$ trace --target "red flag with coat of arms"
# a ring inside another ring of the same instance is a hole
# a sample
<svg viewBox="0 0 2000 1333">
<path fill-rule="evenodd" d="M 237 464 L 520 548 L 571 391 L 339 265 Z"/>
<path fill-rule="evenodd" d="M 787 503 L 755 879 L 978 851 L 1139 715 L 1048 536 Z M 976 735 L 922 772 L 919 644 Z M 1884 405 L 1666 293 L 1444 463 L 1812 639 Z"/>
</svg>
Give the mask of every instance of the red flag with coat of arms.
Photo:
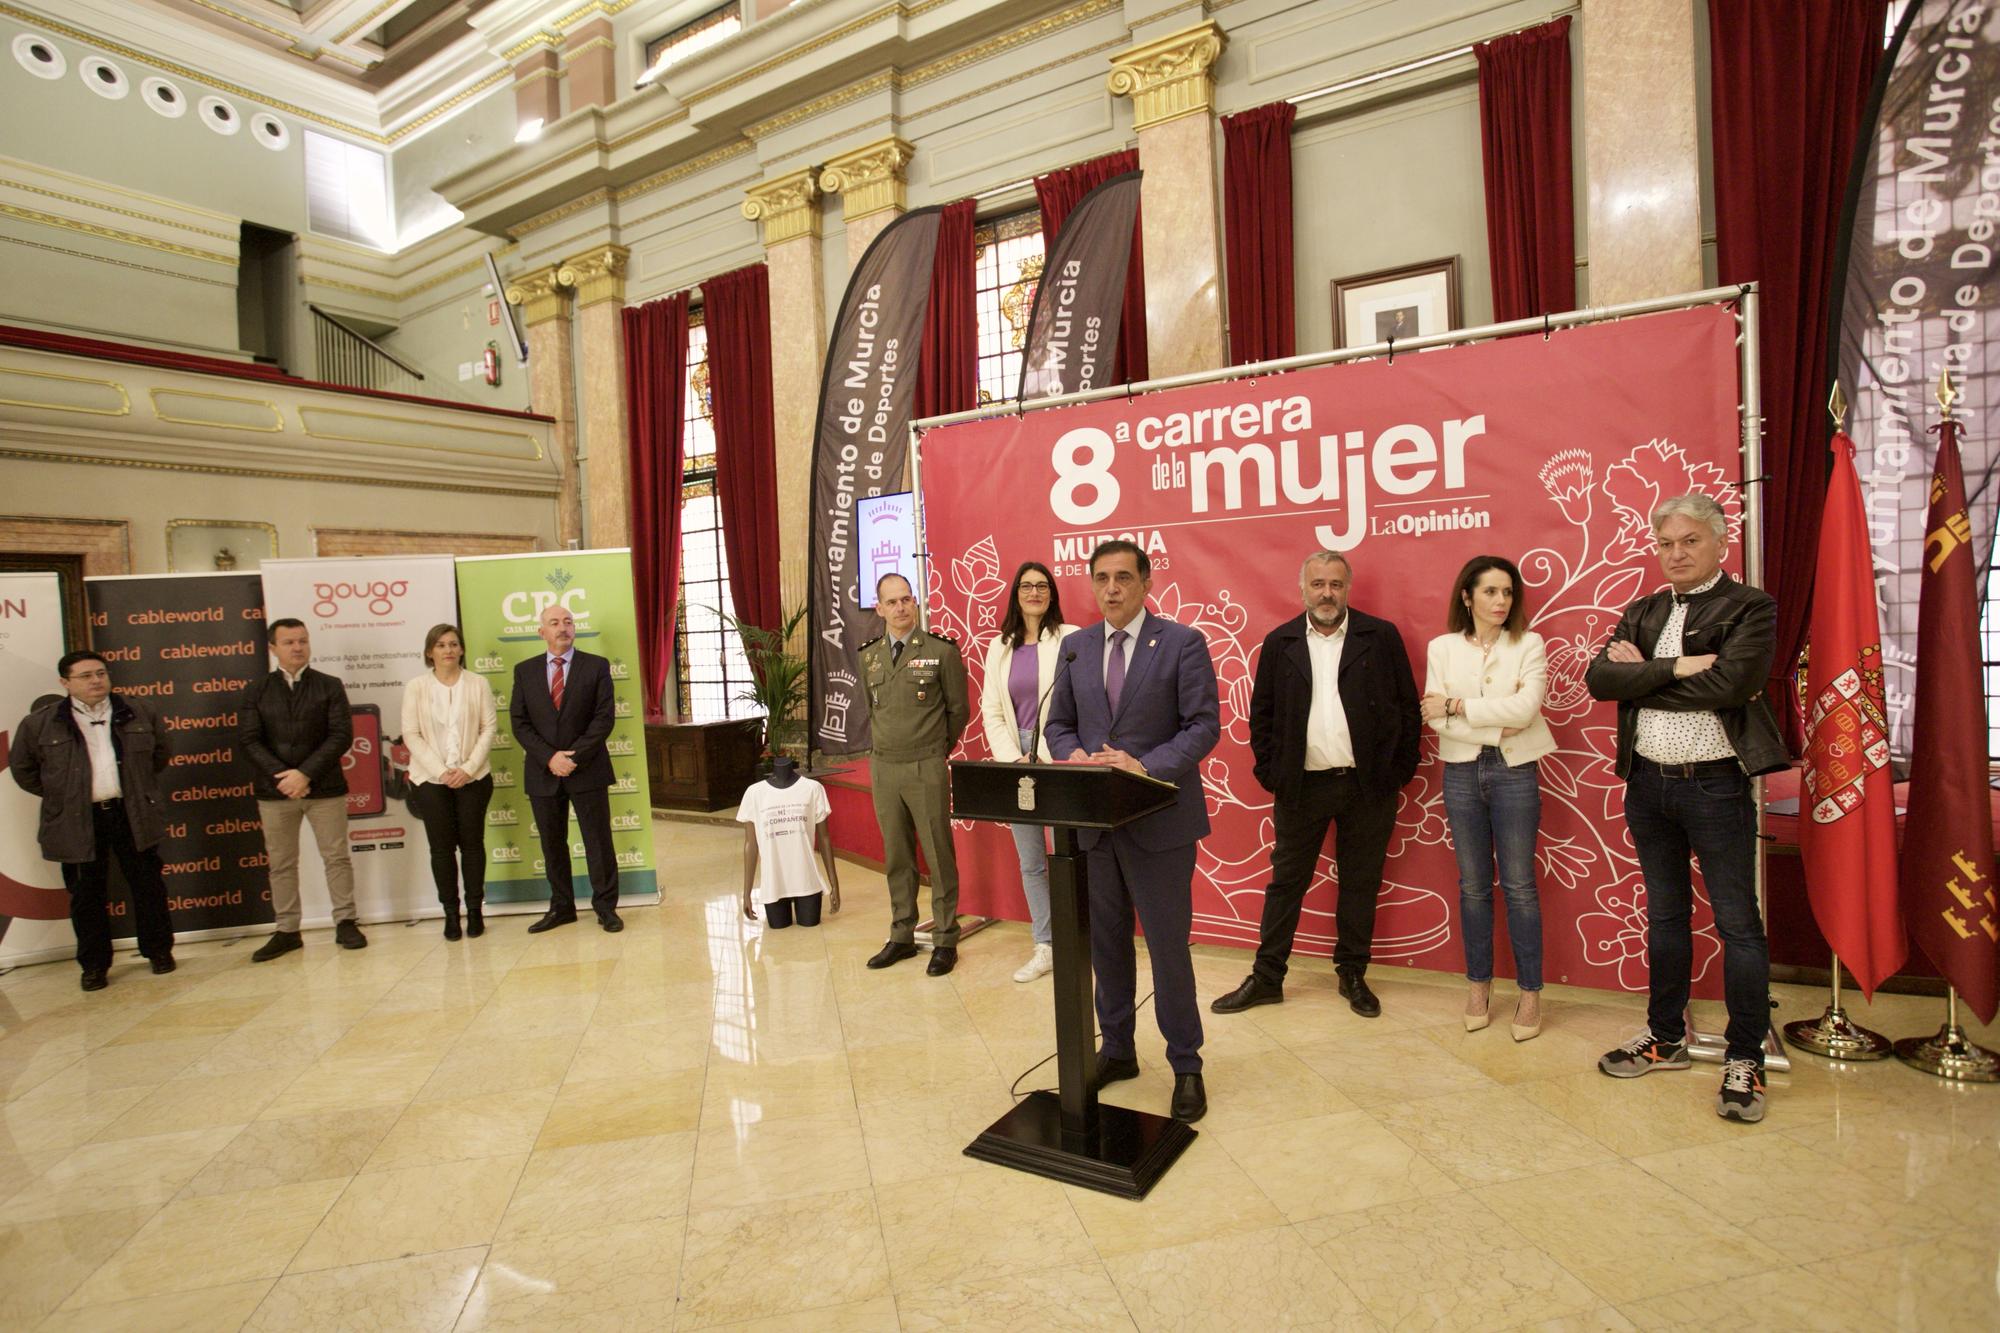
<svg viewBox="0 0 2000 1333">
<path fill-rule="evenodd" d="M 1806 714 L 1805 769 L 1801 788 L 1800 835 L 1809 897 L 1816 921 L 1833 950 L 1867 996 L 1905 962 L 1907 939 L 1898 900 L 1898 865 L 1880 636 L 1866 517 L 1853 461 L 1855 446 L 1844 432 L 1836 432 L 1831 445 L 1832 461 L 1817 559 L 1803 700 Z"/>
</svg>

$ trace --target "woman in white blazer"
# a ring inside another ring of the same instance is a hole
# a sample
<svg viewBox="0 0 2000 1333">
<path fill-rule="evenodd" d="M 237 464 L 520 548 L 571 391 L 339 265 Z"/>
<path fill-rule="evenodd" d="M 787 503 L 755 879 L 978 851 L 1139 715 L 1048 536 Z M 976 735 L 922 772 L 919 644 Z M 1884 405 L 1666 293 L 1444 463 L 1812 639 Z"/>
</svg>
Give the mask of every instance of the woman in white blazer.
<svg viewBox="0 0 2000 1333">
<path fill-rule="evenodd" d="M 1422 717 L 1439 736 L 1439 753 L 1445 764 L 1444 801 L 1460 873 L 1461 926 L 1470 991 L 1465 1012 L 1466 1031 L 1487 1027 L 1493 972 L 1493 893 L 1496 859 L 1520 994 L 1510 1031 L 1517 1042 L 1535 1037 L 1541 1028 L 1542 940 L 1536 881 L 1536 849 L 1541 803 L 1537 760 L 1558 747 L 1540 711 L 1546 692 L 1546 656 L 1543 638 L 1529 630 L 1519 571 L 1504 557 L 1476 556 L 1458 573 L 1449 604 L 1446 633 L 1430 641 Z"/>
<path fill-rule="evenodd" d="M 1042 713 L 1058 664 L 1058 644 L 1079 627 L 1064 623 L 1054 577 L 1045 565 L 1032 561 L 1023 563 L 1013 577 L 1001 629 L 988 645 L 981 699 L 982 722 L 993 759 L 1004 762 L 1051 761 L 1042 730 Z M 1016 982 L 1029 982 L 1053 970 L 1046 832 L 1040 825 L 1014 824 L 1012 828 L 1033 929 L 1034 948 L 1029 960 L 1013 974 Z"/>
<path fill-rule="evenodd" d="M 483 935 L 484 820 L 493 789 L 488 760 L 496 732 L 496 702 L 489 684 L 478 674 L 464 670 L 464 649 L 461 631 L 451 624 L 432 626 L 425 638 L 423 657 L 429 670 L 406 683 L 402 712 L 402 738 L 410 756 L 411 805 L 425 825 L 434 880 L 444 915 L 444 938 L 460 940 L 460 881 L 462 873 L 466 914 L 465 934 Z"/>
</svg>

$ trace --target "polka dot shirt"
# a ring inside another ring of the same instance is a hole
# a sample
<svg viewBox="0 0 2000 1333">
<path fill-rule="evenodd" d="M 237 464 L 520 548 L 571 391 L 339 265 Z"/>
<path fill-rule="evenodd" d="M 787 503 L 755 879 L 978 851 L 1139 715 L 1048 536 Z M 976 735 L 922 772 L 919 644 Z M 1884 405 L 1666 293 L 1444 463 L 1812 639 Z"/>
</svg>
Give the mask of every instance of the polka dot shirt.
<svg viewBox="0 0 2000 1333">
<path fill-rule="evenodd" d="M 1637 753 L 1659 764 L 1687 764 L 1732 759 L 1736 756 L 1718 715 L 1712 711 L 1687 712 L 1640 708 L 1635 743 Z M 1687 607 L 1684 598 L 1677 598 L 1653 651 L 1655 660 L 1681 657 Z M 1721 572 L 1686 595 L 1691 596 L 1711 590 L 1721 579 Z"/>
</svg>

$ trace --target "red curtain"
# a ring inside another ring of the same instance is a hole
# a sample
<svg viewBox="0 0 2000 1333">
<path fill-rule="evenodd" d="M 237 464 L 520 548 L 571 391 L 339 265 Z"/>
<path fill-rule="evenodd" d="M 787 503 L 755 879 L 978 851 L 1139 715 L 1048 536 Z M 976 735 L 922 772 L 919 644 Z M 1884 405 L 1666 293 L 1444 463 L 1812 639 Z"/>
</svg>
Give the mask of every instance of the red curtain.
<svg viewBox="0 0 2000 1333">
<path fill-rule="evenodd" d="M 1291 136 L 1297 108 L 1284 101 L 1222 118 L 1225 149 L 1224 214 L 1229 330 L 1232 363 L 1236 364 L 1292 356 L 1296 351 Z"/>
<path fill-rule="evenodd" d="M 1479 72 L 1479 93 L 1487 232 L 1495 321 L 1504 321 L 1570 310 L 1576 305 L 1572 175 L 1571 74 L 1568 37 L 1569 16 L 1474 46 Z"/>
<path fill-rule="evenodd" d="M 1786 686 L 1805 638 L 1826 478 L 1829 291 L 1845 191 L 1883 44 L 1886 0 L 1711 0 L 1712 111 L 1719 275 L 1724 284 L 1759 283 L 1761 389 L 1764 420 L 1763 532 L 1765 585 L 1779 603 L 1771 699 L 1794 698 Z M 1777 708 L 1797 739 L 1795 708 Z"/>
<path fill-rule="evenodd" d="M 674 627 L 679 575 L 686 365 L 688 346 L 688 295 L 680 294 L 623 310 L 629 431 L 632 555 L 645 713 L 649 720 L 660 720 L 674 661 Z"/>
<path fill-rule="evenodd" d="M 702 283 L 716 443 L 718 501 L 733 607 L 739 619 L 770 630 L 780 628 L 782 616 L 778 560 L 777 487 L 771 365 L 770 301 L 767 268 L 761 262 Z"/>
<path fill-rule="evenodd" d="M 1046 249 L 1052 250 L 1063 221 L 1085 194 L 1108 179 L 1139 169 L 1138 152 L 1131 148 L 1036 177 L 1035 182 Z M 1115 382 L 1129 383 L 1149 377 L 1145 310 L 1142 241 L 1143 227 L 1136 222 L 1121 318 L 1120 337 L 1112 368 Z"/>
<path fill-rule="evenodd" d="M 925 331 L 919 359 L 919 376 L 914 413 L 919 418 L 968 410 L 977 406 L 978 345 L 975 306 L 975 200 L 965 199 L 944 205 L 937 240 Z"/>
</svg>

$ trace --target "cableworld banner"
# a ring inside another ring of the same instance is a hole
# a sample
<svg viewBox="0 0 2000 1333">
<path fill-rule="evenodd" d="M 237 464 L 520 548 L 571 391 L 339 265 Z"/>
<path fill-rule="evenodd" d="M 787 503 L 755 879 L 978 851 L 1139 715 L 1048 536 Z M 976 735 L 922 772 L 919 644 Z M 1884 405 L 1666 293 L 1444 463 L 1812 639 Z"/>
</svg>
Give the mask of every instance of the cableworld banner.
<svg viewBox="0 0 2000 1333">
<path fill-rule="evenodd" d="M 1353 563 L 1352 605 L 1398 624 L 1421 691 L 1428 640 L 1442 633 L 1454 574 L 1474 554 L 1503 554 L 1523 570 L 1530 625 L 1548 644 L 1547 716 L 1561 748 L 1539 762 L 1543 802 L 1538 871 L 1548 978 L 1561 983 L 1640 991 L 1647 981 L 1643 879 L 1622 818 L 1623 783 L 1615 775 L 1615 710 L 1588 698 L 1583 671 L 1630 601 L 1661 586 L 1648 517 L 1659 500 L 1694 490 L 1714 496 L 1730 515 L 1729 569 L 1741 573 L 1737 329 L 1731 310 L 1712 306 L 1458 347 L 932 428 L 920 442 L 930 625 L 960 640 L 977 699 L 987 644 L 1000 626 L 1009 579 L 1021 560 L 1038 559 L 1054 569 L 1066 620 L 1086 625 L 1097 619 L 1085 562 L 1098 541 L 1119 536 L 1140 543 L 1154 564 L 1149 609 L 1206 634 L 1221 689 L 1223 740 L 1201 768 L 1214 830 L 1202 844 L 1194 886 L 1195 939 L 1254 947 L 1273 845 L 1272 797 L 1252 779 L 1247 725 L 1256 654 L 1270 629 L 1302 613 L 1298 574 L 1305 557 L 1321 547 L 1343 552 Z M 1374 937 L 1378 962 L 1459 969 L 1457 869 L 1448 838 L 1435 741 L 1426 733 L 1424 765 L 1403 794 Z M 958 824 L 963 910 L 1026 920 L 1011 839 L 1001 826 Z M 1333 938 L 1333 862 L 1323 858 L 1299 930 L 1300 948 L 1324 955 Z M 1696 993 L 1719 994 L 1720 947 L 1705 900 L 1696 912 Z M 959 757 L 984 757 L 982 728 L 972 725 Z"/>
</svg>

